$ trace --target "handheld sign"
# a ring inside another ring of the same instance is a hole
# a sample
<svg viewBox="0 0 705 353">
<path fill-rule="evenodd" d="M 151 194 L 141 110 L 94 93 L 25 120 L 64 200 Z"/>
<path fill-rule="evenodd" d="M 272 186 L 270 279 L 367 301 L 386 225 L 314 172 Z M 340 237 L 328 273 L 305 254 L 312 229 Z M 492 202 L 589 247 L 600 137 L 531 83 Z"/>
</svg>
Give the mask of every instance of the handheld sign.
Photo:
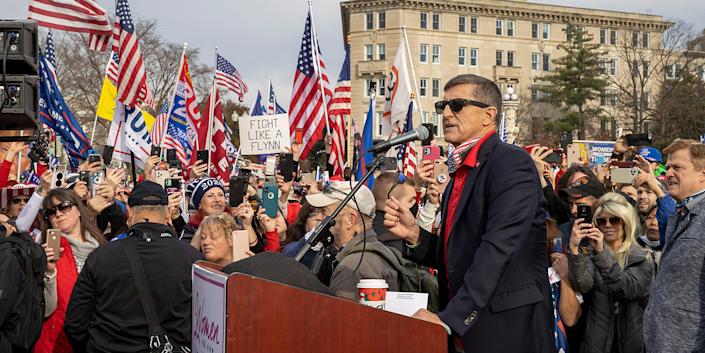
<svg viewBox="0 0 705 353">
<path fill-rule="evenodd" d="M 279 114 L 275 115 L 252 116 L 241 120 L 239 128 L 241 142 L 240 147 L 240 153 L 243 155 L 256 155 L 280 153 L 291 147 L 289 127 L 289 119 L 287 114 Z"/>
</svg>

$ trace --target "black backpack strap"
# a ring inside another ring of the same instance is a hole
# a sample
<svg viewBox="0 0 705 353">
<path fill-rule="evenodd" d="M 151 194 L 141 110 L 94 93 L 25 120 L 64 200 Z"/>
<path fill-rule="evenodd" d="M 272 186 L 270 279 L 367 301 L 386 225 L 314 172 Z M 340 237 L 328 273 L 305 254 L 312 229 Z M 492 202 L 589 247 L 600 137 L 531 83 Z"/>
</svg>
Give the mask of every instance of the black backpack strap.
<svg viewBox="0 0 705 353">
<path fill-rule="evenodd" d="M 155 307 L 152 294 L 147 281 L 143 266 L 136 248 L 136 238 L 129 237 L 119 241 L 124 241 L 126 245 L 125 250 L 132 274 L 134 278 L 140 299 L 149 327 L 149 336 L 150 334 L 149 345 L 150 349 L 159 348 L 163 347 L 165 352 L 172 352 L 171 345 L 168 339 L 166 333 L 159 324 L 159 319 Z M 164 338 L 165 342 L 160 342 L 161 338 Z"/>
</svg>

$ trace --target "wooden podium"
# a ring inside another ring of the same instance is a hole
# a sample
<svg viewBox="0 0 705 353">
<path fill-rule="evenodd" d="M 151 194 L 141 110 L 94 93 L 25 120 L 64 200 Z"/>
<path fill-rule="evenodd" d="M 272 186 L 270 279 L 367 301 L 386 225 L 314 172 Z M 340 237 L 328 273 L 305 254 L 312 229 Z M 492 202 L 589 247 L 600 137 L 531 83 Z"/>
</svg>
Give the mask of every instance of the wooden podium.
<svg viewBox="0 0 705 353">
<path fill-rule="evenodd" d="M 221 272 L 222 266 L 200 261 L 194 264 L 194 281 L 205 279 L 206 285 L 224 290 L 223 297 L 216 292 L 209 297 L 194 289 L 193 309 L 192 346 L 193 352 L 228 353 L 254 352 L 261 353 L 299 352 L 306 353 L 348 352 L 413 353 L 447 353 L 447 335 L 442 326 L 420 320 L 364 306 L 352 301 L 316 293 L 238 273 L 227 275 Z M 203 306 L 217 305 L 221 298 L 225 299 L 224 331 L 203 314 Z M 217 343 L 215 350 L 208 343 Z M 221 281 L 207 278 L 219 278 Z"/>
</svg>

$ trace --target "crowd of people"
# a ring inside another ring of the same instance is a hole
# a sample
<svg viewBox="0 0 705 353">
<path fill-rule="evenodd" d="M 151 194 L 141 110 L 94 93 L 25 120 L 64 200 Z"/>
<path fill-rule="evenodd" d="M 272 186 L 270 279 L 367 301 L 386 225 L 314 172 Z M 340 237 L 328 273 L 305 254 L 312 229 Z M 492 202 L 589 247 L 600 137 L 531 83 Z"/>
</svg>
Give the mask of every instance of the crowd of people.
<svg viewBox="0 0 705 353">
<path fill-rule="evenodd" d="M 372 188 L 362 185 L 331 225 L 332 244 L 316 244 L 301 259 L 336 296 L 357 301 L 360 279 L 384 279 L 391 290 L 429 292 L 428 310 L 419 310 L 414 317 L 443 325 L 449 334 L 449 350 L 459 352 L 705 352 L 705 320 L 704 316 L 705 256 L 705 144 L 680 138 L 662 151 L 650 146 L 629 146 L 624 135 L 617 140 L 609 162 L 591 166 L 587 160 L 568 166 L 563 152 L 563 163 L 545 161 L 557 149 L 537 145 L 530 151 L 499 141 L 496 132 L 502 107 L 501 94 L 493 82 L 474 75 L 461 75 L 446 83 L 443 100 L 435 104 L 443 122 L 451 180 L 446 186 L 435 173 L 438 161 L 421 157 L 413 177 L 394 171 L 377 172 Z M 293 144 L 290 152 L 297 166 L 293 179 L 276 170 L 271 176 L 247 164 L 237 165 L 237 175 L 245 180 L 241 200 L 233 200 L 234 184 L 209 177 L 206 162 L 178 168 L 152 155 L 135 182 L 128 182 L 127 170 L 86 160 L 75 173 L 66 173 L 57 186 L 57 169 L 38 165 L 39 185 L 7 182 L 11 165 L 27 147 L 21 142 L 10 144 L 0 167 L 3 209 L 0 218 L 0 352 L 140 352 L 167 346 L 187 353 L 191 343 L 191 264 L 202 259 L 225 267 L 234 261 L 235 234 L 247 234 L 246 257 L 269 251 L 295 257 L 314 233 L 315 227 L 338 208 L 358 182 L 339 177 L 307 179 L 311 163 L 299 160 L 299 145 Z M 263 201 L 264 185 L 276 185 L 278 198 L 275 208 Z M 637 171 L 630 182 L 615 182 L 612 176 L 619 167 Z M 178 189 L 164 187 L 164 173 L 183 182 Z M 103 173 L 96 183 L 85 175 Z"/>
</svg>

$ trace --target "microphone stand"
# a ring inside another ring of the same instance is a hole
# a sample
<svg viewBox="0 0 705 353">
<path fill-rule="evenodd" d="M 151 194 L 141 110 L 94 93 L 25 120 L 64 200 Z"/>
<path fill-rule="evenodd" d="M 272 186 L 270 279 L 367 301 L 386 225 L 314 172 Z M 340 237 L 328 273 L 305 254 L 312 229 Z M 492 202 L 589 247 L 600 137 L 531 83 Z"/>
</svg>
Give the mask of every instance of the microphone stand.
<svg viewBox="0 0 705 353">
<path fill-rule="evenodd" d="M 357 183 L 336 208 L 330 216 L 326 216 L 316 227 L 313 233 L 297 254 L 294 259 L 299 262 L 310 249 L 319 243 L 323 243 L 323 248 L 317 254 L 312 267 L 312 272 L 318 276 L 323 259 L 329 254 L 327 249 L 333 242 L 333 237 L 329 230 L 335 223 L 335 219 L 342 210 L 354 196 L 355 194 L 381 165 L 383 163 L 385 155 L 383 152 L 376 155 L 372 165 L 368 169 L 366 173 L 361 180 Z"/>
</svg>

